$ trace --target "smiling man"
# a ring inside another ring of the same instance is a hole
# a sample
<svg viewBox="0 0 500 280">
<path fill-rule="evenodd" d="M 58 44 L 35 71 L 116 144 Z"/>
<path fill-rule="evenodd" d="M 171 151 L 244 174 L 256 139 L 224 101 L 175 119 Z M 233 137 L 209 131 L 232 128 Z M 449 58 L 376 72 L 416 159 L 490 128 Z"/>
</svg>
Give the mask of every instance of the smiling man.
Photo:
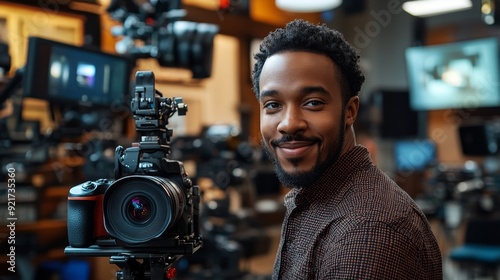
<svg viewBox="0 0 500 280">
<path fill-rule="evenodd" d="M 272 279 L 442 279 L 442 263 L 440 250 L 426 218 L 411 198 L 387 176 L 371 162 L 369 152 L 365 147 L 356 144 L 353 126 L 357 116 L 359 105 L 359 92 L 365 79 L 359 67 L 359 56 L 338 31 L 331 30 L 325 25 L 315 25 L 302 20 L 296 20 L 271 33 L 263 40 L 257 54 L 253 77 L 254 89 L 260 105 L 262 145 L 274 164 L 277 175 L 283 185 L 291 189 L 285 198 L 286 214 L 283 223 L 280 243 Z"/>
</svg>

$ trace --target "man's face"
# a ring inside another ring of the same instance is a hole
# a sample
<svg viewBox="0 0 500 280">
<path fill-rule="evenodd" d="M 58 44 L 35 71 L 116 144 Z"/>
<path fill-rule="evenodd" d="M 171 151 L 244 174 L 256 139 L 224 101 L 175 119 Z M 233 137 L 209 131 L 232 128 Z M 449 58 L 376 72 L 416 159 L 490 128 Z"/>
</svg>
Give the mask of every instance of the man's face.
<svg viewBox="0 0 500 280">
<path fill-rule="evenodd" d="M 263 146 L 274 163 L 281 182 L 288 187 L 303 187 L 313 182 L 324 172 L 326 168 L 335 162 L 343 150 L 345 130 L 345 112 L 343 108 L 341 87 L 336 65 L 327 56 L 306 52 L 286 52 L 276 54 L 268 58 L 263 67 L 260 78 L 260 101 L 261 132 L 263 139 Z"/>
</svg>

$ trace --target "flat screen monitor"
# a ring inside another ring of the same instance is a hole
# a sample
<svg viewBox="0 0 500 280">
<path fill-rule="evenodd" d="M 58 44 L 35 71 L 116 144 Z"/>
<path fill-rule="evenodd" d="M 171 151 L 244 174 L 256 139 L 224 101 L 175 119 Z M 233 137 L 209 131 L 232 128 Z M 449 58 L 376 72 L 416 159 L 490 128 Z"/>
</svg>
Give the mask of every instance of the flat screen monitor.
<svg viewBox="0 0 500 280">
<path fill-rule="evenodd" d="M 413 139 L 411 140 L 399 140 L 394 143 L 394 153 L 396 170 L 405 172 L 412 171 L 422 171 L 428 167 L 436 161 L 437 154 L 436 151 L 436 144 L 432 140 L 428 139 Z"/>
<path fill-rule="evenodd" d="M 499 150 L 500 128 L 498 124 L 486 122 L 479 124 L 473 124 L 463 125 L 459 127 L 459 135 L 462 153 L 467 156 L 489 156 L 493 155 L 498 154 Z"/>
<path fill-rule="evenodd" d="M 497 38 L 487 38 L 436 45 L 411 47 L 406 50 L 406 59 L 410 91 L 410 105 L 413 110 L 424 111 L 448 109 L 471 109 L 500 107 L 500 95 L 499 44 Z"/>
<path fill-rule="evenodd" d="M 372 96 L 375 104 L 379 109 L 381 119 L 378 128 L 379 136 L 384 139 L 413 139 L 419 137 L 419 130 L 422 125 L 419 121 L 418 112 L 411 109 L 409 103 L 409 93 L 407 89 L 381 89 L 373 92 Z"/>
<path fill-rule="evenodd" d="M 28 44 L 27 62 L 24 73 L 23 82 L 24 96 L 47 100 L 58 105 L 69 106 L 79 106 L 108 107 L 117 102 L 123 103 L 125 96 L 129 95 L 129 84 L 133 64 L 129 58 L 96 50 L 79 47 L 37 37 L 29 37 Z"/>
</svg>

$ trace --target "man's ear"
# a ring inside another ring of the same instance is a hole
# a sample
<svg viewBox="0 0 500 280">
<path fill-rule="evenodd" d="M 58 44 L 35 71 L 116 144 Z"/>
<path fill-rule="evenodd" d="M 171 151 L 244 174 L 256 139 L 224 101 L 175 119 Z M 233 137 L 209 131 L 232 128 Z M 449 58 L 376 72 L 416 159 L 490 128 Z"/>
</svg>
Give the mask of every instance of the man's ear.
<svg viewBox="0 0 500 280">
<path fill-rule="evenodd" d="M 346 128 L 347 128 L 351 127 L 354 123 L 357 117 L 359 106 L 359 96 L 354 96 L 349 99 L 349 100 L 346 105 L 345 112 L 345 124 Z"/>
</svg>

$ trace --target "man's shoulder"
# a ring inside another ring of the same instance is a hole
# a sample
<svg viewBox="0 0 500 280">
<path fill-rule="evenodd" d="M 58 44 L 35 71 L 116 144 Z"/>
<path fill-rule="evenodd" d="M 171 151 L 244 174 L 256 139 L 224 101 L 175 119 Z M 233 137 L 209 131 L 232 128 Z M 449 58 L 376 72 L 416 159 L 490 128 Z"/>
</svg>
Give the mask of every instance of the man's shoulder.
<svg viewBox="0 0 500 280">
<path fill-rule="evenodd" d="M 349 213 L 365 216 L 371 219 L 380 219 L 385 221 L 396 220 L 403 218 L 414 217 L 420 219 L 424 218 L 421 211 L 415 202 L 406 191 L 396 184 L 396 182 L 376 166 L 372 166 L 358 171 L 353 175 L 351 180 L 347 183 L 346 192 L 341 203 L 349 209 Z"/>
</svg>

